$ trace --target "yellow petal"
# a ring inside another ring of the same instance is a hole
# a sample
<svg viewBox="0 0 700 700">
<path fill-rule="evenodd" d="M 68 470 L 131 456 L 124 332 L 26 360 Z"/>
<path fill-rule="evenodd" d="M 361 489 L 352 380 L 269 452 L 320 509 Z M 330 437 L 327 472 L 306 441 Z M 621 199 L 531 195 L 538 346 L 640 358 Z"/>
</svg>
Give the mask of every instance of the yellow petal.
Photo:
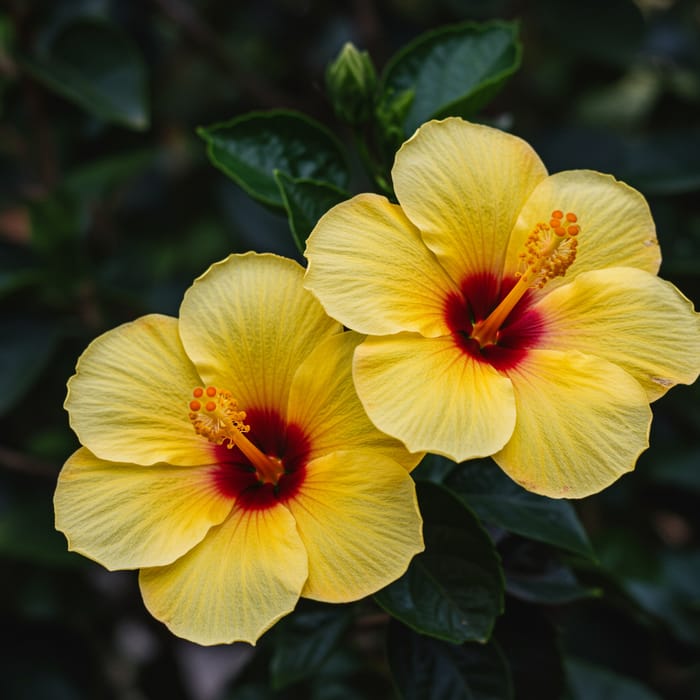
<svg viewBox="0 0 700 700">
<path fill-rule="evenodd" d="M 592 171 L 579 170 L 561 172 L 551 176 L 539 184 L 523 208 L 509 245 L 506 274 L 514 274 L 519 263 L 518 256 L 524 249 L 524 241 L 538 222 L 549 223 L 553 210 L 575 213 L 580 229 L 576 259 L 564 276 L 556 278 L 547 283 L 547 290 L 563 284 L 584 271 L 616 266 L 629 266 L 656 273 L 660 264 L 660 254 L 653 220 L 646 200 L 639 192 L 611 176 Z"/>
<path fill-rule="evenodd" d="M 233 255 L 209 268 L 186 293 L 180 311 L 180 332 L 184 346 L 205 382 L 224 387 L 230 391 L 244 410 L 250 407 L 273 409 L 282 414 L 286 410 L 289 388 L 296 369 L 318 342 L 341 329 L 340 325 L 328 317 L 316 299 L 302 287 L 303 269 L 292 260 L 269 254 L 248 253 L 243 255 Z"/>
<path fill-rule="evenodd" d="M 385 338 L 368 338 L 355 350 L 354 377 L 358 394 L 370 418 L 379 429 L 401 440 L 411 452 L 428 451 L 443 455 L 457 461 L 491 455 L 502 447 L 510 437 L 515 423 L 515 402 L 510 380 L 497 372 L 489 365 L 475 360 L 460 350 L 451 338 L 427 339 L 406 333 Z"/>
<path fill-rule="evenodd" d="M 546 169 L 533 149 L 521 139 L 490 127 L 469 123 L 457 118 L 425 123 L 399 150 L 392 173 L 394 187 L 400 204 L 407 216 L 420 230 L 425 243 L 436 255 L 441 264 L 459 284 L 465 276 L 486 273 L 501 276 L 509 236 L 523 205 L 537 184 L 547 176 Z"/>
<path fill-rule="evenodd" d="M 311 443 L 310 460 L 339 450 L 360 449 L 372 449 L 400 463 L 407 469 L 415 467 L 423 455 L 409 453 L 401 442 L 379 431 L 370 421 L 356 393 L 352 378 L 352 362 L 354 349 L 364 337 L 349 331 L 327 339 L 317 346 L 298 370 L 294 378 L 290 395 L 288 420 L 302 426 Z"/>
<path fill-rule="evenodd" d="M 210 645 L 244 641 L 252 644 L 279 619 L 294 609 L 308 573 L 307 555 L 290 513 L 285 507 L 278 505 L 268 509 L 254 510 L 235 510 L 223 524 L 212 529 L 201 543 L 170 566 L 142 569 L 139 580 L 144 603 L 151 614 L 167 625 L 174 634 L 202 645 Z"/>
<path fill-rule="evenodd" d="M 319 297 L 329 314 L 354 330 L 364 333 L 379 335 L 389 334 L 404 330 L 418 332 L 427 336 L 436 336 L 448 332 L 444 317 L 444 301 L 447 296 L 458 289 L 425 246 L 417 230 L 406 218 L 401 208 L 374 194 L 362 194 L 334 207 L 321 218 L 307 241 L 306 256 L 309 262 L 304 285 Z"/>
<path fill-rule="evenodd" d="M 334 453 L 310 462 L 300 491 L 287 504 L 294 516 L 309 557 L 309 575 L 302 596 L 328 602 L 348 602 L 372 594 L 403 574 L 413 556 L 423 550 L 422 523 L 417 504 L 414 483 L 405 470 L 396 463 L 376 452 L 364 451 Z"/>
<path fill-rule="evenodd" d="M 579 498 L 598 492 L 613 482 L 625 472 L 632 470 L 639 455 L 647 446 L 651 413 L 644 390 L 634 378 L 618 366 L 596 357 L 572 352 L 568 353 L 546 350 L 533 350 L 510 374 L 515 392 L 517 408 L 517 419 L 513 436 L 503 450 L 494 455 L 494 460 L 517 482 L 530 491 L 551 497 Z"/>
<path fill-rule="evenodd" d="M 84 446 L 103 459 L 147 465 L 162 462 L 178 465 L 208 464 L 211 460 L 211 443 L 196 434 L 188 417 L 192 389 L 202 382 L 185 353 L 178 335 L 178 321 L 173 318 L 154 314 L 145 316 L 107 332 L 93 341 L 79 359 L 75 375 L 68 381 L 68 393 L 65 406 L 69 413 L 71 426 Z"/>
<path fill-rule="evenodd" d="M 70 548 L 98 562 L 110 570 L 158 566 L 172 562 L 201 541 L 212 526 L 221 523 L 231 510 L 233 501 L 219 494 L 211 475 L 211 467 L 178 467 L 162 464 L 147 467 L 101 460 L 82 447 L 70 457 L 60 473 L 54 499 L 57 529 L 66 535 Z"/>
<path fill-rule="evenodd" d="M 677 383 L 689 384 L 695 381 L 700 370 L 700 315 L 694 312 L 692 303 L 671 284 L 647 272 L 633 268 L 611 268 L 581 274 L 570 283 L 548 293 L 537 305 L 549 329 L 545 343 L 549 347 L 566 351 L 572 349 L 601 357 L 620 366 L 635 377 L 646 390 L 648 400 L 655 400 Z"/>
</svg>

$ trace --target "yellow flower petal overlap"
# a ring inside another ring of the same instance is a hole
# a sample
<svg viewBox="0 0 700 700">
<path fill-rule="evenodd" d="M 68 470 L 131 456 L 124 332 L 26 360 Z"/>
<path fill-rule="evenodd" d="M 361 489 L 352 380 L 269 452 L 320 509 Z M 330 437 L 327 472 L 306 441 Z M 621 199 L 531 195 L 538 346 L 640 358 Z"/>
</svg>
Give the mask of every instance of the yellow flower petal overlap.
<svg viewBox="0 0 700 700">
<path fill-rule="evenodd" d="M 415 334 L 398 334 L 392 336 L 367 339 L 356 351 L 354 365 L 357 389 L 378 427 L 386 432 L 399 427 L 408 448 L 415 451 L 430 449 L 435 453 L 451 456 L 452 446 L 457 444 L 464 450 L 457 455 L 459 460 L 488 456 L 505 444 L 513 430 L 516 413 L 512 383 L 489 365 L 469 358 L 465 361 L 460 350 L 450 338 L 425 339 Z M 405 410 L 405 402 L 392 400 L 400 384 L 402 395 L 423 403 L 418 411 Z M 498 410 L 500 421 L 489 421 L 488 410 Z M 440 425 L 439 434 L 435 430 L 435 423 Z"/>
<path fill-rule="evenodd" d="M 523 140 L 493 128 L 451 118 L 426 123 L 398 150 L 392 174 L 398 205 L 377 196 L 360 195 L 331 209 L 318 223 L 307 240 L 308 267 L 305 284 L 332 316 L 349 328 L 369 335 L 355 350 L 353 374 L 357 392 L 371 421 L 411 449 L 438 453 L 457 461 L 488 454 L 525 489 L 552 497 L 580 497 L 597 492 L 634 467 L 638 455 L 645 449 L 651 418 L 649 404 L 677 383 L 693 383 L 700 372 L 700 316 L 674 286 L 658 278 L 660 253 L 651 212 L 642 194 L 609 175 L 582 170 L 549 174 L 535 152 Z M 388 211 L 394 224 L 386 226 Z"/>
<path fill-rule="evenodd" d="M 63 466 L 54 497 L 56 527 L 66 535 L 70 548 L 111 569 L 140 569 L 140 586 L 147 609 L 179 636 L 204 645 L 242 641 L 253 643 L 280 618 L 293 610 L 301 596 L 328 601 L 352 601 L 373 593 L 404 573 L 412 557 L 423 549 L 422 525 L 410 472 L 423 455 L 410 453 L 400 441 L 381 432 L 370 422 L 355 391 L 352 376 L 352 352 L 363 337 L 343 330 L 302 285 L 303 269 L 293 261 L 271 254 L 234 255 L 212 266 L 186 293 L 178 319 L 152 314 L 109 331 L 92 342 L 78 362 L 66 403 L 70 420 L 83 445 Z"/>
<path fill-rule="evenodd" d="M 288 504 L 302 539 L 306 542 L 309 558 L 315 565 L 310 569 L 303 593 L 307 597 L 326 602 L 348 602 L 358 597 L 358 590 L 368 595 L 384 585 L 383 581 L 397 579 L 406 568 L 403 552 L 413 547 L 415 536 L 421 525 L 412 478 L 397 463 L 384 457 L 378 451 L 354 451 L 331 453 L 310 462 L 305 488 Z M 348 537 L 348 529 L 352 530 L 354 536 Z"/>
</svg>

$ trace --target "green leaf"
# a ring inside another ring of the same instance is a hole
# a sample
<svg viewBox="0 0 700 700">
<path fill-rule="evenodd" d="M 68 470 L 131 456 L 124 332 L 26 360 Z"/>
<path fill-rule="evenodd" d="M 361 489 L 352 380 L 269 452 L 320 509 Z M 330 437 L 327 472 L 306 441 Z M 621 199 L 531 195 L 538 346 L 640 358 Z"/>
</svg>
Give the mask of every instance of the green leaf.
<svg viewBox="0 0 700 700">
<path fill-rule="evenodd" d="M 476 460 L 459 464 L 444 484 L 452 491 L 484 521 L 520 535 L 562 548 L 590 558 L 594 555 L 589 539 L 579 520 L 573 507 L 568 501 L 549 498 L 528 492 L 513 481 L 491 460 Z"/>
<path fill-rule="evenodd" d="M 147 79 L 145 67 L 132 41 L 111 24 L 91 19 L 82 19 L 69 25 L 60 32 L 44 52 L 33 58 L 25 58 L 23 63 L 36 78 L 49 88 L 101 119 L 137 130 L 145 130 L 149 124 L 149 109 L 147 97 Z"/>
<path fill-rule="evenodd" d="M 515 23 L 495 22 L 480 24 L 467 22 L 426 33 L 407 45 L 392 58 L 384 72 L 382 86 L 384 99 L 391 102 L 409 92 L 413 92 L 413 99 L 405 116 L 403 124 L 405 135 L 409 135 L 422 123 L 432 118 L 439 118 L 451 115 L 470 117 L 490 100 L 520 65 L 521 47 L 517 39 L 518 27 Z"/>
<path fill-rule="evenodd" d="M 567 700 L 588 700 L 592 698 L 599 700 L 660 700 L 660 696 L 650 690 L 636 680 L 619 675 L 609 670 L 575 658 L 566 658 L 565 663 L 565 668 L 568 681 L 569 693 Z"/>
<path fill-rule="evenodd" d="M 442 456 L 431 454 L 426 454 L 417 467 L 412 473 L 413 478 L 417 481 L 429 481 L 440 484 L 444 484 L 446 480 L 458 466 L 456 463 Z"/>
<path fill-rule="evenodd" d="M 59 333 L 55 324 L 45 319 L 27 318 L 7 318 L 0 321 L 0 337 L 3 341 L 0 345 L 0 415 L 7 413 L 20 398 L 27 392 L 51 359 L 58 343 Z"/>
<path fill-rule="evenodd" d="M 546 605 L 559 605 L 586 598 L 596 598 L 602 595 L 602 589 L 585 586 L 580 583 L 570 568 L 562 565 L 554 565 L 541 572 L 515 572 L 507 571 L 506 576 L 506 589 L 507 593 L 521 600 Z"/>
<path fill-rule="evenodd" d="M 273 688 L 280 689 L 308 677 L 320 668 L 338 644 L 350 621 L 349 609 L 342 607 L 325 607 L 300 608 L 276 627 L 275 648 L 271 662 L 271 675 Z"/>
<path fill-rule="evenodd" d="M 245 190 L 251 197 L 269 206 L 284 210 L 285 204 L 275 176 L 276 170 L 295 180 L 312 180 L 344 189 L 350 181 L 343 148 L 332 134 L 320 124 L 298 113 L 284 110 L 272 110 L 247 114 L 227 122 L 197 129 L 197 134 L 207 142 L 207 153 L 212 163 Z"/>
<path fill-rule="evenodd" d="M 296 245 L 300 253 L 304 252 L 306 239 L 322 215 L 326 213 L 331 207 L 348 198 L 349 194 L 333 185 L 308 179 L 295 179 L 280 171 L 274 173 L 287 214 L 290 227 Z"/>
<path fill-rule="evenodd" d="M 514 695 L 508 667 L 498 647 L 494 642 L 484 645 L 473 643 L 454 645 L 417 634 L 393 620 L 389 627 L 387 642 L 388 661 L 396 685 L 403 700 L 510 700 Z"/>
<path fill-rule="evenodd" d="M 489 537 L 471 512 L 444 488 L 433 483 L 419 482 L 416 487 L 424 525 L 425 551 L 414 557 L 405 575 L 376 594 L 375 599 L 385 610 L 418 632 L 456 643 L 467 641 L 485 642 L 489 638 L 496 618 L 503 610 L 503 577 L 498 556 Z"/>
<path fill-rule="evenodd" d="M 700 599 L 696 582 L 700 579 L 700 548 L 684 549 L 676 551 L 658 547 L 650 547 L 648 540 L 641 536 L 639 528 L 624 529 L 619 525 L 614 531 L 611 527 L 596 539 L 596 550 L 599 554 L 601 567 L 637 606 L 655 618 L 679 639 L 690 644 L 700 645 L 700 612 L 697 607 Z"/>
<path fill-rule="evenodd" d="M 675 551 L 663 550 L 651 550 L 645 541 L 637 538 L 637 533 L 630 533 L 623 538 L 609 538 L 601 545 L 601 560 L 604 567 L 636 604 L 656 618 L 672 632 L 679 640 L 696 645 L 700 643 L 700 613 L 698 606 L 700 599 L 696 583 L 700 577 L 700 549 Z"/>
<path fill-rule="evenodd" d="M 371 698 L 388 698 L 392 696 L 390 683 L 384 668 L 378 665 L 373 674 L 368 666 L 366 657 L 346 645 L 335 650 L 308 682 L 310 688 L 294 694 L 298 687 L 290 690 L 291 694 L 285 697 L 302 697 L 312 700 L 368 700 L 367 688 L 371 687 L 373 691 Z"/>
</svg>

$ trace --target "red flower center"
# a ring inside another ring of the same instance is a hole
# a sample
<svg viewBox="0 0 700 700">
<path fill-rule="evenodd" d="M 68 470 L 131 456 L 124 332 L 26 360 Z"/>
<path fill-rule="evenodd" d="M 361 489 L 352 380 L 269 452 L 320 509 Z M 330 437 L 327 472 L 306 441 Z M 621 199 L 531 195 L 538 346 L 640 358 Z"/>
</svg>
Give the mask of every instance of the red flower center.
<svg viewBox="0 0 700 700">
<path fill-rule="evenodd" d="M 237 506 L 250 510 L 265 509 L 290 499 L 297 493 L 304 479 L 310 447 L 310 441 L 300 426 L 285 421 L 275 412 L 250 409 L 246 411 L 246 421 L 251 427 L 246 437 L 264 454 L 280 462 L 281 473 L 276 483 L 263 482 L 253 464 L 237 446 L 216 445 L 214 449 L 218 463 L 214 472 L 216 484 L 221 493 L 236 500 Z"/>
<path fill-rule="evenodd" d="M 500 280 L 497 276 L 487 273 L 466 277 L 461 284 L 461 294 L 452 294 L 446 299 L 444 312 L 446 321 L 459 348 L 471 357 L 491 365 L 500 372 L 515 368 L 524 359 L 529 349 L 536 345 L 544 331 L 544 321 L 541 315 L 532 308 L 533 290 L 526 291 L 499 327 L 495 342 L 482 346 L 476 338 L 472 337 L 475 324 L 485 320 L 508 294 L 517 282 L 517 278 L 508 278 Z"/>
</svg>

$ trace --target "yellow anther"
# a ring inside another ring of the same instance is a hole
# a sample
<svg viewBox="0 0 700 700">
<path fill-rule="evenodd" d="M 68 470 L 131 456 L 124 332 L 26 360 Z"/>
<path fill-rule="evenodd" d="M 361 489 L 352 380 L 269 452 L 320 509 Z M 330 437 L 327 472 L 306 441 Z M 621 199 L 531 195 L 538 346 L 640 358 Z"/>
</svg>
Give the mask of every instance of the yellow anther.
<svg viewBox="0 0 700 700">
<path fill-rule="evenodd" d="M 513 309 L 529 288 L 541 289 L 550 280 L 559 276 L 563 276 L 575 260 L 578 243 L 576 237 L 580 232 L 580 225 L 572 223 L 579 219 L 574 213 L 569 212 L 565 215 L 561 210 L 553 210 L 549 224 L 537 223 L 526 239 L 524 252 L 520 253 L 521 268 L 518 274 L 519 279 L 510 291 L 486 319 L 475 322 L 471 335 L 483 347 L 497 342 L 499 330 Z M 571 224 L 564 228 L 565 221 Z"/>
<path fill-rule="evenodd" d="M 196 432 L 217 445 L 224 445 L 231 450 L 235 445 L 250 462 L 255 469 L 259 480 L 263 483 L 276 484 L 284 471 L 284 467 L 279 459 L 265 454 L 244 435 L 250 431 L 250 426 L 245 424 L 246 412 L 239 409 L 236 401 L 228 391 L 211 386 L 205 389 L 197 388 L 192 392 L 195 397 L 201 397 L 205 394 L 211 399 L 203 406 L 196 398 L 189 402 L 189 417 Z"/>
</svg>

